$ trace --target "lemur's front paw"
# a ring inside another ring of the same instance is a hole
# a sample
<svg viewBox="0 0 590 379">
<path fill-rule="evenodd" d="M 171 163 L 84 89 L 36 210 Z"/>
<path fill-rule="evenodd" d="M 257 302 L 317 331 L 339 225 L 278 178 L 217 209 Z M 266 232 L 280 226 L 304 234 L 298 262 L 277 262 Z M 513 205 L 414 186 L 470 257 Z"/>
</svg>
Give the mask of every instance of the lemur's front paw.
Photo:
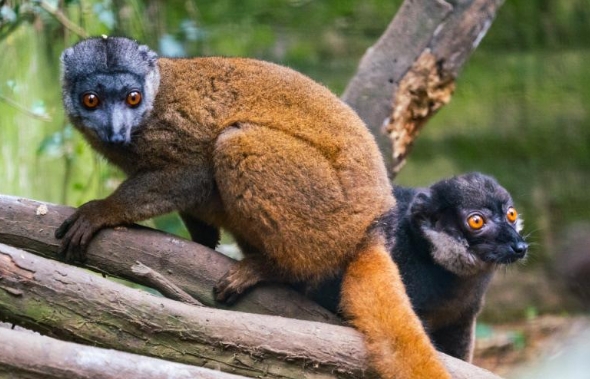
<svg viewBox="0 0 590 379">
<path fill-rule="evenodd" d="M 77 211 L 64 221 L 61 225 L 55 232 L 55 237 L 62 240 L 61 244 L 58 251 L 58 256 L 60 260 L 68 262 L 75 262 L 84 263 L 86 259 L 86 252 L 88 245 L 95 233 L 99 231 L 105 224 L 101 219 L 102 208 L 101 201 L 90 201 L 80 207 Z"/>
</svg>

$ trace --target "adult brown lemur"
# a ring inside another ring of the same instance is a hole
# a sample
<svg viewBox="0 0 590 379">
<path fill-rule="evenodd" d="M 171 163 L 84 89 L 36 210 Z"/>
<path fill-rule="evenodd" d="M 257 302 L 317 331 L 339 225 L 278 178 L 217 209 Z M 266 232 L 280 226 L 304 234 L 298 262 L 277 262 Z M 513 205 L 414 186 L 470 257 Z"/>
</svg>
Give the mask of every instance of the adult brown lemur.
<svg viewBox="0 0 590 379">
<path fill-rule="evenodd" d="M 437 182 L 428 188 L 409 188 L 397 187 L 393 190 L 398 205 L 382 219 L 389 244 L 390 252 L 399 269 L 414 309 L 420 318 L 437 350 L 467 361 L 472 359 L 475 319 L 483 304 L 483 298 L 496 267 L 509 264 L 521 259 L 525 256 L 528 246 L 521 235 L 522 221 L 514 207 L 512 199 L 508 192 L 491 177 L 478 173 L 470 173 Z M 308 296 L 332 311 L 337 311 L 341 283 L 339 277 L 325 282 L 308 292 Z"/>
<path fill-rule="evenodd" d="M 245 256 L 215 287 L 216 299 L 223 302 L 235 301 L 242 292 L 261 281 L 316 283 L 344 271 L 341 307 L 356 328 L 363 332 L 372 365 L 382 378 L 449 378 L 408 299 L 400 275 L 387 250 L 385 231 L 380 221 L 395 204 L 385 167 L 373 137 L 355 113 L 327 89 L 295 71 L 271 63 L 241 58 L 209 58 L 175 59 L 160 58 L 147 47 L 125 38 L 90 38 L 67 49 L 62 54 L 62 83 L 64 106 L 71 121 L 97 151 L 124 171 L 128 177 L 109 197 L 84 204 L 57 229 L 55 236 L 62 239 L 60 254 L 67 260 L 83 260 L 85 251 L 94 234 L 102 228 L 131 223 L 172 211 L 179 211 L 194 240 L 213 246 L 218 242 L 220 226 L 232 233 Z"/>
</svg>

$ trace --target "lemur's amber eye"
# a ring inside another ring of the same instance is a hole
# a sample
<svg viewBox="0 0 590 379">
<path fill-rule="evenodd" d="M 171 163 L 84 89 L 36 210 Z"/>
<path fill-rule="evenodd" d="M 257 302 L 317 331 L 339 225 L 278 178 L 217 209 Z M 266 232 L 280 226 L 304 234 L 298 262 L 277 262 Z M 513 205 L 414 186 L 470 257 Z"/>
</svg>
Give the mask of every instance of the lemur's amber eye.
<svg viewBox="0 0 590 379">
<path fill-rule="evenodd" d="M 518 216 L 518 212 L 512 207 L 510 207 L 507 212 L 506 215 L 507 220 L 511 223 L 513 223 L 517 220 Z"/>
<path fill-rule="evenodd" d="M 100 104 L 100 100 L 98 96 L 94 93 L 90 92 L 83 94 L 82 101 L 84 107 L 90 110 L 94 109 Z"/>
<path fill-rule="evenodd" d="M 138 91 L 131 91 L 127 96 L 126 101 L 127 105 L 131 106 L 129 107 L 134 107 L 140 104 L 142 99 L 142 94 Z"/>
<path fill-rule="evenodd" d="M 485 222 L 484 217 L 478 214 L 474 214 L 470 216 L 469 216 L 467 220 L 467 222 L 470 228 L 474 230 L 478 230 L 482 228 L 484 226 Z"/>
</svg>

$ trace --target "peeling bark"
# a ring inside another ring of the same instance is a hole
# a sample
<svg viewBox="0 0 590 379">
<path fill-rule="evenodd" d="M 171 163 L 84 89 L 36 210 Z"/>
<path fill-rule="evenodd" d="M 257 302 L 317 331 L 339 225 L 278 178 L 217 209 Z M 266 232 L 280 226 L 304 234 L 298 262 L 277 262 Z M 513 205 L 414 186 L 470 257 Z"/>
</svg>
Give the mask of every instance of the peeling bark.
<svg viewBox="0 0 590 379">
<path fill-rule="evenodd" d="M 393 176 L 401 169 L 417 132 L 438 109 L 449 101 L 453 90 L 453 82 L 470 56 L 487 32 L 503 0 L 405 0 L 382 36 L 363 56 L 355 75 L 349 83 L 342 97 L 359 115 L 375 135 Z M 424 73 L 428 79 L 423 89 L 441 86 L 445 100 L 441 101 L 439 92 L 424 90 L 419 103 L 426 104 L 432 102 L 439 105 L 431 107 L 421 107 L 419 119 L 415 126 L 407 122 L 415 113 L 415 94 L 410 93 L 415 87 L 409 83 L 415 81 L 416 71 Z M 434 68 L 429 62 L 433 59 L 435 63 Z M 427 66 L 432 68 L 424 72 Z M 403 109 L 404 103 L 408 109 Z"/>
<path fill-rule="evenodd" d="M 405 163 L 414 141 L 425 124 L 435 112 L 450 101 L 455 87 L 454 78 L 441 70 L 434 55 L 427 48 L 400 81 L 397 92 L 394 96 L 392 115 L 382 129 L 390 138 L 393 149 L 393 160 L 391 168 L 393 174 L 397 175 Z"/>
</svg>

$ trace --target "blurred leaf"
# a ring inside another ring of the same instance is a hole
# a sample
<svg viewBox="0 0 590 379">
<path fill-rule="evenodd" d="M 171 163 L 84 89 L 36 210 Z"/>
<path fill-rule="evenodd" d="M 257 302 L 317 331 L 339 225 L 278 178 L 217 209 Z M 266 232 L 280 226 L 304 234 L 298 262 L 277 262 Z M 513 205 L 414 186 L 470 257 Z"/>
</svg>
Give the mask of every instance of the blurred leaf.
<svg viewBox="0 0 590 379">
<path fill-rule="evenodd" d="M 480 322 L 477 322 L 475 331 L 476 337 L 481 339 L 486 338 L 490 338 L 493 334 L 493 328 L 488 324 Z"/>
<path fill-rule="evenodd" d="M 43 155 L 55 158 L 63 156 L 64 152 L 64 141 L 61 132 L 57 132 L 46 138 L 42 140 L 40 145 L 37 150 L 37 156 Z"/>
<path fill-rule="evenodd" d="M 41 100 L 37 100 L 32 104 L 31 108 L 31 112 L 39 116 L 44 116 L 49 117 L 47 113 L 45 103 Z"/>
<path fill-rule="evenodd" d="M 54 133 L 42 140 L 37 150 L 37 156 L 45 156 L 53 158 L 59 158 L 68 155 L 68 156 L 72 154 L 71 142 L 73 134 L 72 126 L 68 124 L 64 129 Z"/>
<path fill-rule="evenodd" d="M 7 80 L 6 83 L 7 87 L 13 91 L 14 92 L 16 90 L 17 86 L 17 84 L 15 80 Z"/>
<path fill-rule="evenodd" d="M 513 342 L 513 346 L 515 350 L 522 350 L 526 347 L 527 343 L 527 341 L 526 337 L 524 333 L 520 331 L 515 331 L 511 334 L 511 338 Z"/>
<path fill-rule="evenodd" d="M 206 38 L 206 31 L 198 27 L 195 21 L 190 19 L 185 19 L 180 22 L 180 30 L 185 40 L 190 41 L 198 41 L 202 40 Z"/>
<path fill-rule="evenodd" d="M 528 320 L 532 320 L 538 317 L 538 309 L 535 307 L 531 307 L 533 306 L 526 308 L 526 319 Z"/>
<path fill-rule="evenodd" d="M 182 57 L 186 56 L 185 50 L 182 44 L 178 41 L 170 34 L 165 34 L 160 38 L 159 45 L 159 50 L 162 55 L 168 57 Z"/>
<path fill-rule="evenodd" d="M 17 19 L 17 15 L 15 11 L 7 5 L 3 5 L 0 9 L 0 22 L 15 22 Z"/>
<path fill-rule="evenodd" d="M 58 8 L 59 2 L 59 0 L 45 0 L 45 2 L 52 6 L 54 8 Z M 37 3 L 41 1 L 39 0 L 35 0 L 37 1 L 33 1 L 33 3 Z"/>
<path fill-rule="evenodd" d="M 115 26 L 116 22 L 114 14 L 111 8 L 111 0 L 106 0 L 101 3 L 94 4 L 93 9 L 94 13 L 96 14 L 98 18 L 109 30 L 113 30 Z"/>
</svg>

